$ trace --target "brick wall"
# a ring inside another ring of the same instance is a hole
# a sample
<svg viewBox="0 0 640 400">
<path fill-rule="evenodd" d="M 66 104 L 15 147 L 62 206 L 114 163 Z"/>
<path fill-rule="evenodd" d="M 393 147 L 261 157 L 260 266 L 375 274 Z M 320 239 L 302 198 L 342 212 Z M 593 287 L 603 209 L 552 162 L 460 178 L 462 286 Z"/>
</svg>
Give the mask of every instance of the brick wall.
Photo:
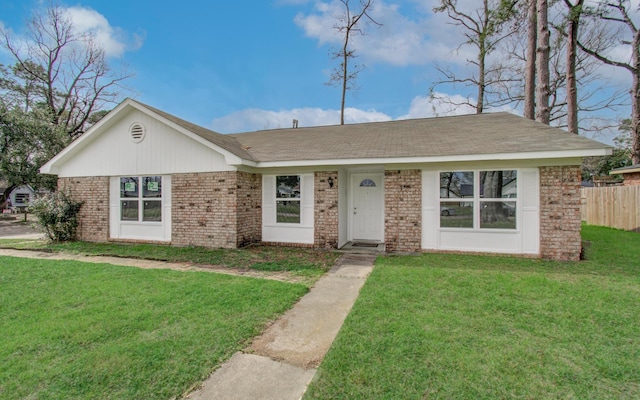
<svg viewBox="0 0 640 400">
<path fill-rule="evenodd" d="M 82 241 L 97 242 L 107 241 L 109 237 L 109 177 L 74 177 L 72 178 L 58 178 L 58 189 L 64 191 L 68 191 L 72 199 L 84 202 L 78 214 L 79 223 L 77 234 L 77 238 Z"/>
<path fill-rule="evenodd" d="M 540 254 L 542 258 L 561 260 L 578 260 L 581 252 L 581 238 L 580 234 L 581 224 L 581 214 L 580 210 L 581 200 L 580 195 L 581 173 L 580 166 L 554 166 L 554 167 L 540 167 Z"/>
<path fill-rule="evenodd" d="M 640 172 L 635 172 L 633 173 L 629 173 L 623 174 L 624 181 L 623 182 L 624 186 L 635 186 L 640 185 Z"/>
<path fill-rule="evenodd" d="M 387 170 L 385 174 L 385 245 L 386 251 L 416 252 L 421 250 L 422 193 L 421 182 L 421 170 Z"/>
<path fill-rule="evenodd" d="M 236 242 L 237 246 L 243 246 L 261 241 L 262 231 L 262 179 L 261 175 L 242 172 L 237 172 L 237 209 L 237 238 Z"/>
<path fill-rule="evenodd" d="M 323 171 L 314 173 L 314 246 L 325 248 L 337 248 L 338 242 L 338 192 L 339 184 L 337 171 Z M 333 187 L 329 186 L 328 179 L 330 176 L 333 181 Z"/>
<path fill-rule="evenodd" d="M 218 248 L 233 248 L 259 241 L 261 237 L 261 179 L 259 175 L 240 172 L 214 172 L 210 173 L 172 174 L 172 244 L 179 246 L 198 246 Z"/>
</svg>

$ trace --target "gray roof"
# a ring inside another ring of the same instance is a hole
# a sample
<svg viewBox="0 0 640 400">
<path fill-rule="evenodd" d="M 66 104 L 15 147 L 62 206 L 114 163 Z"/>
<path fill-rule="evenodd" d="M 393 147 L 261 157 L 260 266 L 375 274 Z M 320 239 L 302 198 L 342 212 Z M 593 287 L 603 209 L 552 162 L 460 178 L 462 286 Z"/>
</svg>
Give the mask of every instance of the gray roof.
<svg viewBox="0 0 640 400">
<path fill-rule="evenodd" d="M 242 145 L 257 161 L 283 161 L 339 159 L 424 157 L 476 155 L 556 151 L 605 149 L 607 145 L 555 128 L 508 113 L 496 113 L 393 121 L 317 127 L 312 128 L 282 129 L 230 135 L 238 139 Z"/>
<path fill-rule="evenodd" d="M 609 147 L 601 143 L 537 122 L 505 112 L 468 115 L 316 127 L 278 129 L 225 135 L 209 130 L 142 103 L 136 102 L 141 105 L 195 134 L 245 160 L 261 162 L 352 159 L 457 156 L 579 150 L 600 150 Z"/>
<path fill-rule="evenodd" d="M 221 134 L 179 118 L 173 115 L 134 100 L 133 101 L 144 107 L 160 115 L 170 121 L 193 133 L 214 144 L 246 160 L 256 161 L 240 144 L 237 139 L 229 135 Z"/>
</svg>

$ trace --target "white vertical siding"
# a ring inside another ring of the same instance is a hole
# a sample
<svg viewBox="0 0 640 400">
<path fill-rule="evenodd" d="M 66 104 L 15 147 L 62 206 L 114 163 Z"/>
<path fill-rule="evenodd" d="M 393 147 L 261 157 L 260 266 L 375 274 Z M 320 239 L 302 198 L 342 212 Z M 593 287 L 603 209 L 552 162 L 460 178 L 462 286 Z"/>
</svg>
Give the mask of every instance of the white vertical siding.
<svg viewBox="0 0 640 400">
<path fill-rule="evenodd" d="M 149 241 L 160 241 L 167 242 L 171 241 L 171 223 L 172 219 L 171 206 L 171 176 L 162 176 L 162 222 L 142 222 L 120 221 L 120 177 L 110 177 L 110 239 L 123 239 Z"/>
<path fill-rule="evenodd" d="M 263 213 L 262 240 L 266 242 L 287 243 L 310 244 L 314 243 L 314 174 L 297 174 L 293 172 L 289 175 L 300 175 L 301 181 L 301 213 L 300 224 L 285 224 L 276 222 L 276 175 L 263 175 L 262 206 Z"/>
<path fill-rule="evenodd" d="M 199 143 L 159 121 L 136 110 L 132 110 L 110 126 L 103 132 L 88 143 L 83 143 L 82 148 L 74 149 L 76 154 L 60 167 L 59 177 L 88 176 L 159 175 L 177 173 L 223 171 L 232 171 L 236 169 L 227 165 L 223 155 Z M 136 122 L 144 125 L 146 132 L 144 140 L 139 143 L 134 143 L 129 132 L 131 125 Z"/>
<path fill-rule="evenodd" d="M 439 172 L 449 170 L 483 170 L 492 169 L 492 166 L 477 165 L 473 168 L 451 165 L 436 171 L 428 170 L 423 170 L 422 177 L 422 199 L 423 203 L 422 228 L 422 249 L 439 250 L 504 253 L 519 254 L 538 254 L 539 248 L 539 175 L 538 168 L 521 168 L 500 166 L 496 169 L 518 169 L 518 186 L 517 228 L 513 230 L 492 230 L 440 228 L 439 195 Z"/>
</svg>

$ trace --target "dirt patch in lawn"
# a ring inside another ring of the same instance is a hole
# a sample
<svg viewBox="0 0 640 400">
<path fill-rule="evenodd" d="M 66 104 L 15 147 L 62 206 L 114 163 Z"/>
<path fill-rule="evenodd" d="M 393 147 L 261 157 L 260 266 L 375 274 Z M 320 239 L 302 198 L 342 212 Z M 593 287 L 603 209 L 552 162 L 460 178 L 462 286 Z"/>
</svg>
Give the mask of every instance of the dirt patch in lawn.
<svg viewBox="0 0 640 400">
<path fill-rule="evenodd" d="M 94 263 L 104 263 L 150 269 L 170 269 L 180 271 L 190 271 L 213 272 L 232 275 L 274 280 L 293 283 L 308 283 L 309 277 L 303 276 L 287 271 L 266 271 L 225 267 L 217 265 L 206 265 L 187 262 L 169 262 L 130 258 L 115 257 L 109 256 L 91 256 L 28 250 L 0 249 L 0 255 L 26 258 L 41 259 L 64 260 L 71 260 Z"/>
</svg>

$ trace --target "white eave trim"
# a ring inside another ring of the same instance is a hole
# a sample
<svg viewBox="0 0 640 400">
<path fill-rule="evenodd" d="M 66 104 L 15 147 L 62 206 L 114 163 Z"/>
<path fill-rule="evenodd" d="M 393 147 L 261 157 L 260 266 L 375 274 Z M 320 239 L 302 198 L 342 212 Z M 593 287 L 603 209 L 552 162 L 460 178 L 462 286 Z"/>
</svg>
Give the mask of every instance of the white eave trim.
<svg viewBox="0 0 640 400">
<path fill-rule="evenodd" d="M 539 159 L 554 159 L 577 158 L 609 155 L 613 151 L 609 148 L 604 148 L 600 149 L 534 152 L 493 154 L 465 155 L 417 157 L 373 158 L 343 159 L 309 160 L 282 161 L 260 162 L 254 163 L 256 167 L 261 168 L 288 167 L 310 167 L 324 165 L 342 165 L 346 166 L 353 165 L 408 164 L 431 163 L 460 162 L 489 161 L 528 160 Z"/>
</svg>

